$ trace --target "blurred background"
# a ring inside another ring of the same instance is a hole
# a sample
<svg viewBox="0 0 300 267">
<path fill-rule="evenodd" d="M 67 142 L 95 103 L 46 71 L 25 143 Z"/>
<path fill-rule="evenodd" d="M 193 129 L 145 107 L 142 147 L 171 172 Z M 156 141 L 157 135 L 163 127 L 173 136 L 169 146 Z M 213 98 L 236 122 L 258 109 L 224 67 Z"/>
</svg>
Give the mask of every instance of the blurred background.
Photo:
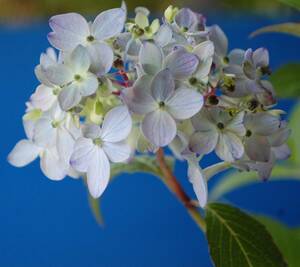
<svg viewBox="0 0 300 267">
<path fill-rule="evenodd" d="M 25 103 L 38 84 L 33 71 L 39 60 L 39 55 L 49 46 L 46 36 L 49 31 L 47 20 L 51 15 L 72 11 L 91 16 L 98 14 L 101 10 L 120 6 L 121 1 L 84 0 L 0 0 L 0 71 L 2 100 L 1 104 L 2 116 L 0 164 L 0 267 L 75 267 L 79 266 L 96 267 L 154 267 L 158 266 L 187 267 L 211 267 L 207 245 L 204 237 L 184 209 L 158 179 L 146 174 L 122 175 L 115 179 L 101 199 L 101 212 L 104 219 L 104 226 L 99 226 L 90 209 L 86 189 L 82 181 L 67 179 L 58 183 L 50 181 L 41 174 L 38 161 L 22 169 L 12 168 L 6 161 L 7 155 L 18 140 L 24 137 L 21 119 L 25 109 Z M 257 48 L 263 46 L 269 49 L 271 56 L 271 67 L 274 72 L 273 80 L 280 97 L 278 107 L 288 111 L 287 117 L 290 121 L 293 132 L 290 143 L 294 154 L 290 161 L 279 165 L 273 172 L 273 178 L 267 183 L 260 182 L 251 174 L 242 175 L 232 172 L 221 175 L 212 181 L 210 185 L 212 199 L 231 203 L 257 216 L 261 216 L 277 242 L 282 248 L 292 267 L 300 267 L 297 253 L 300 243 L 300 182 L 300 142 L 300 111 L 298 99 L 300 92 L 299 80 L 300 44 L 299 34 L 290 34 L 271 33 L 249 38 L 250 33 L 265 26 L 289 22 L 299 22 L 299 0 L 198 0 L 172 1 L 164 0 L 156 1 L 150 0 L 138 1 L 128 0 L 126 2 L 132 15 L 135 6 L 146 6 L 153 12 L 153 16 L 161 17 L 166 7 L 170 4 L 189 7 L 206 15 L 208 25 L 219 24 L 228 36 L 231 48 Z M 192 197 L 193 193 L 186 177 L 186 165 L 179 162 L 176 166 L 176 175 Z M 206 159 L 204 166 L 216 159 L 212 156 Z M 265 219 L 265 215 L 272 219 Z"/>
</svg>

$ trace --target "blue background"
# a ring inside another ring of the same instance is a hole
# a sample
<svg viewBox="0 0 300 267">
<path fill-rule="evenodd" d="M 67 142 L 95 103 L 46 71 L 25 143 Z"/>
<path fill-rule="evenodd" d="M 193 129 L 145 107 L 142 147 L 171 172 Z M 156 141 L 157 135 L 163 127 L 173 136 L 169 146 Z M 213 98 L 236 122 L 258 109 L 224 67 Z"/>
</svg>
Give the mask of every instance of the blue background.
<svg viewBox="0 0 300 267">
<path fill-rule="evenodd" d="M 82 181 L 69 179 L 59 182 L 53 182 L 44 177 L 39 169 L 38 161 L 22 169 L 14 168 L 7 163 L 6 157 L 16 142 L 24 136 L 21 120 L 25 108 L 24 104 L 37 85 L 33 70 L 39 59 L 39 55 L 48 46 L 46 35 L 49 30 L 45 22 L 17 29 L 0 27 L 1 58 L 0 72 L 1 82 L 1 112 L 0 190 L 0 266 L 9 267 L 51 267 L 69 266 L 136 267 L 170 266 L 175 267 L 210 267 L 207 245 L 203 235 L 187 214 L 185 210 L 169 192 L 159 180 L 149 175 L 140 174 L 120 176 L 110 185 L 101 199 L 102 209 L 106 225 L 102 228 L 97 225 L 90 211 L 87 200 L 87 193 Z M 209 17 L 208 24 L 219 23 L 229 37 L 231 48 L 267 47 L 271 54 L 271 67 L 275 69 L 287 62 L 300 60 L 299 39 L 285 35 L 271 34 L 248 40 L 248 35 L 257 28 L 277 22 L 286 21 L 297 18 L 267 19 L 263 17 L 223 15 L 216 14 Z M 300 183 L 286 182 L 263 183 L 240 189 L 226 196 L 227 200 L 241 207 L 259 214 L 268 214 L 292 226 L 300 224 Z M 176 166 L 176 174 L 189 193 L 193 195 L 186 177 L 186 165 L 179 162 Z M 294 101 L 282 101 L 279 106 L 289 109 Z"/>
</svg>

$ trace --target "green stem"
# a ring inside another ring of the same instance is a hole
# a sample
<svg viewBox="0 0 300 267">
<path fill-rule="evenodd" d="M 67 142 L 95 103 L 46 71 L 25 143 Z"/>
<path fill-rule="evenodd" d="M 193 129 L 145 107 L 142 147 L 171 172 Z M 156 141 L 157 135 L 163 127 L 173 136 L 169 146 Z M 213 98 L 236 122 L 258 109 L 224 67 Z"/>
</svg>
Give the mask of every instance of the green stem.
<svg viewBox="0 0 300 267">
<path fill-rule="evenodd" d="M 162 148 L 160 148 L 157 153 L 157 161 L 161 170 L 163 174 L 163 181 L 169 189 L 186 208 L 189 214 L 201 230 L 204 232 L 206 231 L 206 225 L 205 221 L 202 217 L 197 208 L 193 205 L 193 201 L 190 198 L 185 192 L 182 187 L 179 183 L 176 178 L 167 164 L 165 160 L 164 152 Z"/>
</svg>

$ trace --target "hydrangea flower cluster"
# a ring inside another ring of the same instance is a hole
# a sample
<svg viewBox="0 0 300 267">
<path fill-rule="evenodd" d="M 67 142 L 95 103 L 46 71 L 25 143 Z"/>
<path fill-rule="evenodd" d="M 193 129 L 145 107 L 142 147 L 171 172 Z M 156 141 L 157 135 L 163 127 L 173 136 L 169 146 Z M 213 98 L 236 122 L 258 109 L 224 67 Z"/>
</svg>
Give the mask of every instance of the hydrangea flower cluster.
<svg viewBox="0 0 300 267">
<path fill-rule="evenodd" d="M 207 26 L 205 17 L 187 8 L 179 9 L 171 6 L 166 10 L 162 19 L 150 20 L 149 11 L 144 7 L 135 8 L 135 18 L 127 20 L 127 11 L 124 3 L 122 7 L 101 12 L 92 23 L 79 14 L 71 13 L 54 16 L 49 21 L 52 31 L 48 36 L 49 43 L 56 49 L 50 48 L 40 56 L 40 64 L 36 67 L 35 72 L 40 84 L 27 103 L 27 108 L 23 120 L 26 138 L 18 142 L 8 157 L 9 162 L 16 167 L 23 167 L 39 157 L 42 172 L 51 180 L 61 180 L 67 176 L 75 178 L 86 176 L 89 192 L 95 198 L 100 197 L 109 183 L 111 164 L 123 162 L 130 164 L 133 159 L 145 153 L 155 153 L 159 148 L 168 146 L 176 159 L 188 161 L 188 175 L 202 208 L 207 204 L 207 179 L 230 166 L 243 171 L 257 171 L 261 179 L 268 179 L 276 160 L 285 160 L 290 154 L 286 141 L 290 132 L 286 122 L 280 118 L 284 111 L 273 109 L 276 103 L 275 94 L 271 84 L 266 78 L 270 73 L 268 52 L 265 48 L 228 51 L 228 39 L 219 26 Z M 202 157 L 214 152 L 221 161 L 205 169 L 201 169 L 199 163 Z"/>
</svg>

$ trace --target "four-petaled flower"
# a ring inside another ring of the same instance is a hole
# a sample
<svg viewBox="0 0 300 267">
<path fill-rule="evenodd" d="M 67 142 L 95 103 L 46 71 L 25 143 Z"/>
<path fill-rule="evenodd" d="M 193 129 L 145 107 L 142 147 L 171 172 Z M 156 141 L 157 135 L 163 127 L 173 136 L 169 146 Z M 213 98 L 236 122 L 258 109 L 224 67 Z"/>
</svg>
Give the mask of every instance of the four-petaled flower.
<svg viewBox="0 0 300 267">
<path fill-rule="evenodd" d="M 119 106 L 109 111 L 105 117 L 102 126 L 100 127 L 96 125 L 87 125 L 83 130 L 83 136 L 76 141 L 73 154 L 72 155 L 70 161 L 72 167 L 79 172 L 87 174 L 87 182 L 90 193 L 94 198 L 98 198 L 103 192 L 108 184 L 110 176 L 110 165 L 109 160 L 114 163 L 119 162 L 125 162 L 130 157 L 131 151 L 130 147 L 126 144 L 125 140 L 129 136 L 132 126 L 131 118 L 127 108 L 124 106 Z"/>
</svg>

